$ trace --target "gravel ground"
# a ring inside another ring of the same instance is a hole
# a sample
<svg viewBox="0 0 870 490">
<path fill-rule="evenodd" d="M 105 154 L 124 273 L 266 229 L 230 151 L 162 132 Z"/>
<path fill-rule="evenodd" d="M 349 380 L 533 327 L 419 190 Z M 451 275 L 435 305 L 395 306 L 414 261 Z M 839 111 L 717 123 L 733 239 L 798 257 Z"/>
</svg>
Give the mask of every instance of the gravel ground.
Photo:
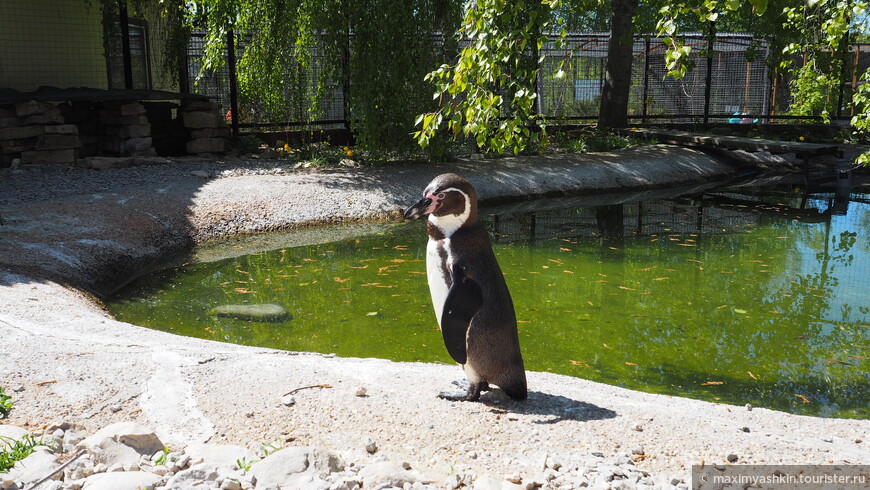
<svg viewBox="0 0 870 490">
<path fill-rule="evenodd" d="M 106 314 L 92 294 L 105 294 L 149 267 L 161 256 L 189 251 L 191 245 L 233 235 L 299 227 L 316 223 L 395 218 L 433 176 L 446 170 L 463 172 L 489 202 L 517 199 L 524 195 L 589 194 L 624 189 L 700 184 L 732 175 L 744 168 L 686 149 L 658 147 L 585 157 L 506 159 L 495 162 L 461 162 L 439 167 L 414 165 L 363 170 L 295 171 L 272 162 L 184 160 L 170 164 L 103 171 L 76 169 L 0 169 L 0 213 L 7 224 L 0 228 L 0 382 L 12 394 L 17 405 L 6 423 L 34 430 L 64 421 L 87 435 L 113 422 L 134 421 L 150 427 L 174 449 L 196 442 L 251 444 L 267 441 L 283 446 L 325 447 L 362 468 L 383 460 L 408 464 L 435 488 L 454 487 L 458 480 L 483 488 L 524 488 L 535 481 L 549 488 L 590 486 L 622 488 L 687 486 L 692 464 L 870 464 L 870 421 L 814 418 L 638 392 L 549 373 L 529 372 L 530 398 L 524 403 L 509 401 L 497 390 L 484 394 L 481 403 L 448 402 L 435 397 L 464 375 L 456 365 L 405 363 L 275 351 L 180 337 L 115 321 Z M 611 466 L 647 472 L 643 482 L 601 477 Z M 298 388 L 289 407 L 283 396 Z M 208 179 L 191 174 L 195 171 L 207 172 Z"/>
</svg>

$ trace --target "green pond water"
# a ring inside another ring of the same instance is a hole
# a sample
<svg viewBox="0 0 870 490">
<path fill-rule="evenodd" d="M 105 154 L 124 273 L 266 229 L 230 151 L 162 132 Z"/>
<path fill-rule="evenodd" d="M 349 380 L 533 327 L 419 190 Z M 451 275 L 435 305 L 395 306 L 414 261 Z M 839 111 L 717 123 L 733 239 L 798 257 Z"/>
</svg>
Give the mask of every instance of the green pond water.
<svg viewBox="0 0 870 490">
<path fill-rule="evenodd" d="M 508 209 L 484 216 L 515 303 L 526 369 L 555 372 L 635 389 L 742 405 L 747 403 L 801 414 L 870 419 L 870 194 L 853 194 L 845 215 L 829 195 L 806 195 L 797 187 L 722 191 L 686 197 L 590 207 L 556 207 L 532 212 Z M 273 250 L 170 268 L 142 278 L 118 293 L 107 305 L 117 319 L 182 335 L 273 348 L 395 360 L 452 363 L 442 341 L 429 298 L 425 272 L 425 228 L 422 220 L 370 229 L 368 234 L 307 246 L 282 246 L 280 238 L 269 243 Z M 214 315 L 213 309 L 222 305 L 250 305 L 278 303 L 292 316 L 276 322 L 259 322 Z M 211 256 L 232 255 L 233 245 Z"/>
</svg>

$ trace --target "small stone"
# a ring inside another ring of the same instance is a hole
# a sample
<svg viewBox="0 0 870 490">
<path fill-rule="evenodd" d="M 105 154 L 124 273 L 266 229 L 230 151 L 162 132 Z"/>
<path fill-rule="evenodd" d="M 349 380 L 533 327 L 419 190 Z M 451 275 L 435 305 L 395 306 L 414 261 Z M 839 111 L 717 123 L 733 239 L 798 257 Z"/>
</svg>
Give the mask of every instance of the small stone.
<svg viewBox="0 0 870 490">
<path fill-rule="evenodd" d="M 746 410 L 748 411 L 752 411 L 753 407 L 752 404 L 748 403 L 745 406 Z"/>
<path fill-rule="evenodd" d="M 260 304 L 245 304 L 219 305 L 211 310 L 212 314 L 221 317 L 229 317 L 242 320 L 247 320 L 263 322 L 276 322 L 288 320 L 292 318 L 288 311 L 281 305 L 270 303 L 264 303 Z"/>
<path fill-rule="evenodd" d="M 732 453 L 733 454 L 729 454 L 726 459 L 730 462 L 732 463 L 736 462 L 739 458 L 737 455 Z"/>
<path fill-rule="evenodd" d="M 467 456 L 471 459 L 476 459 L 478 458 L 478 454 L 476 451 L 472 450 L 467 453 Z"/>
<path fill-rule="evenodd" d="M 220 490 L 242 490 L 242 485 L 238 480 L 227 478 L 221 483 Z"/>
<path fill-rule="evenodd" d="M 640 424 L 635 424 L 631 429 L 631 430 L 639 432 L 641 432 L 644 430 L 642 425 Z"/>
<path fill-rule="evenodd" d="M 382 488 L 397 487 L 402 488 L 406 482 L 413 484 L 419 480 L 415 475 L 388 461 L 383 461 L 370 464 L 361 469 L 358 476 L 363 482 L 362 488 Z"/>
<path fill-rule="evenodd" d="M 296 403 L 295 397 L 292 395 L 284 395 L 281 400 L 282 404 L 289 407 L 295 405 Z"/>
<path fill-rule="evenodd" d="M 522 481 L 522 477 L 517 473 L 513 473 L 504 476 L 504 480 L 508 481 L 508 482 L 516 484 L 520 484 Z"/>
<path fill-rule="evenodd" d="M 373 439 L 369 438 L 366 442 L 365 447 L 366 451 L 371 454 L 374 454 L 378 449 L 377 444 Z"/>
<path fill-rule="evenodd" d="M 444 482 L 444 487 L 449 490 L 454 490 L 459 488 L 461 480 L 460 475 L 454 473 L 446 478 Z"/>
<path fill-rule="evenodd" d="M 592 451 L 590 454 L 593 456 L 599 457 L 603 458 L 605 456 L 603 452 L 599 451 Z"/>
<path fill-rule="evenodd" d="M 750 428 L 748 427 L 742 427 L 741 430 L 742 431 L 746 433 L 750 433 Z"/>
<path fill-rule="evenodd" d="M 200 170 L 196 170 L 189 172 L 192 174 L 191 175 L 202 178 L 206 178 L 207 179 L 211 177 L 211 175 L 208 171 Z"/>
<path fill-rule="evenodd" d="M 14 388 L 13 387 L 13 392 L 15 392 L 19 393 L 24 391 L 25 389 L 26 388 L 22 385 L 19 385 Z"/>
<path fill-rule="evenodd" d="M 356 390 L 355 395 L 358 397 L 363 397 L 367 396 L 367 392 L 366 388 L 362 387 L 360 387 Z"/>
<path fill-rule="evenodd" d="M 545 463 L 545 468 L 547 468 L 552 469 L 557 471 L 562 467 L 561 463 L 550 457 L 547 457 Z"/>
<path fill-rule="evenodd" d="M 191 460 L 190 456 L 185 454 L 181 456 L 177 459 L 175 463 L 179 468 L 186 468 Z"/>
<path fill-rule="evenodd" d="M 116 404 L 117 405 L 113 405 L 109 408 L 112 413 L 116 413 L 120 411 L 121 411 L 122 407 L 121 406 Z"/>
<path fill-rule="evenodd" d="M 633 449 L 632 450 L 632 454 L 635 455 L 644 455 L 645 453 L 643 447 L 638 447 Z"/>
<path fill-rule="evenodd" d="M 682 481 L 681 479 L 674 477 L 670 480 L 670 484 L 674 486 L 675 486 L 679 485 Z"/>
</svg>

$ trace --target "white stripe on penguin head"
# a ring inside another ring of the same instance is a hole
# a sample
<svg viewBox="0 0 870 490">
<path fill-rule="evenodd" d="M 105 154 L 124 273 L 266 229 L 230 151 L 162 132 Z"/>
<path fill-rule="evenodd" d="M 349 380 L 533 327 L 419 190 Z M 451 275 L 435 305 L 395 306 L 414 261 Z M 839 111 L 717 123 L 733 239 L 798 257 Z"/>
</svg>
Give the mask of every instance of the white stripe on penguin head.
<svg viewBox="0 0 870 490">
<path fill-rule="evenodd" d="M 466 221 L 470 215 L 471 211 L 471 200 L 469 195 L 463 191 L 453 187 L 441 190 L 441 192 L 445 193 L 454 191 L 462 194 L 465 200 L 465 204 L 463 212 L 458 215 L 454 214 L 442 216 L 437 216 L 433 214 L 429 214 L 429 222 L 438 228 L 444 235 L 447 238 L 451 237 Z"/>
</svg>

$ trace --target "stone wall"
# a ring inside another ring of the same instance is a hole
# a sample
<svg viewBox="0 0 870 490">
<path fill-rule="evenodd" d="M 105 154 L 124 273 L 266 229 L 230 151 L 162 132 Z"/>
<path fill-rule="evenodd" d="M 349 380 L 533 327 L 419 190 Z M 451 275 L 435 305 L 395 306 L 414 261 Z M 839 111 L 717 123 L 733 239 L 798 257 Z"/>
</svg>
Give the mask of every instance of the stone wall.
<svg viewBox="0 0 870 490">
<path fill-rule="evenodd" d="M 218 105 L 207 100 L 183 100 L 181 107 L 172 102 L 108 101 L 39 102 L 31 101 L 0 105 L 0 166 L 15 166 L 23 164 L 75 164 L 82 158 L 94 156 L 123 157 L 194 154 L 199 155 L 225 153 L 230 132 Z"/>
<path fill-rule="evenodd" d="M 78 151 L 82 146 L 77 127 L 66 123 L 60 109 L 54 104 L 42 102 L 30 101 L 0 107 L 0 162 L 5 166 L 18 162 L 23 163 L 74 163 L 78 156 Z"/>
</svg>

